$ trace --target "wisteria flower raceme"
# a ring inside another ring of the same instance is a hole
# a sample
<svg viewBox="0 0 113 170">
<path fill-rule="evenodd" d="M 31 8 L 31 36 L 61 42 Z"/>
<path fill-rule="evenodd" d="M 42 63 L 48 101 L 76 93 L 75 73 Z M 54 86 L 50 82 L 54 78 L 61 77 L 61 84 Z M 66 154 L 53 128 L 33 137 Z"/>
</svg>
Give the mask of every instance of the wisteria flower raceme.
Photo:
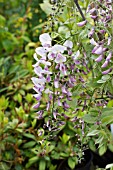
<svg viewBox="0 0 113 170">
<path fill-rule="evenodd" d="M 37 118 L 41 119 L 42 117 L 43 119 L 43 113 L 46 111 L 51 112 L 56 119 L 56 115 L 53 113 L 57 113 L 58 116 L 59 107 L 63 109 L 64 112 L 68 111 L 70 108 L 67 101 L 71 101 L 73 95 L 71 91 L 74 87 L 76 82 L 76 79 L 75 72 L 77 72 L 77 68 L 75 66 L 80 63 L 78 59 L 80 55 L 80 51 L 78 50 L 74 55 L 72 51 L 73 45 L 72 41 L 68 40 L 65 41 L 63 45 L 57 44 L 56 44 L 52 46 L 52 40 L 49 34 L 45 33 L 41 35 L 40 35 L 39 39 L 42 45 L 42 47 L 37 47 L 34 56 L 35 61 L 36 59 L 36 64 L 33 65 L 36 76 L 31 79 L 34 85 L 33 89 L 34 89 L 37 94 L 32 95 L 37 99 L 35 100 L 39 101 L 32 107 L 38 110 L 37 114 L 38 114 Z M 45 108 L 43 111 L 40 106 L 43 102 L 45 104 Z M 80 78 L 82 82 L 82 77 L 78 77 L 78 81 Z M 43 100 L 43 97 L 46 97 L 46 101 Z"/>
</svg>

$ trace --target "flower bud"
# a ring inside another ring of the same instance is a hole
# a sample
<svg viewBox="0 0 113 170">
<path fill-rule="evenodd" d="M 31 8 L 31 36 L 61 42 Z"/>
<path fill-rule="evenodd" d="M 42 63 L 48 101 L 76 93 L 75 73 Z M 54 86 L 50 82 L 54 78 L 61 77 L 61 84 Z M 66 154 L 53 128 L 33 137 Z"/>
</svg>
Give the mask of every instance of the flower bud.
<svg viewBox="0 0 113 170">
<path fill-rule="evenodd" d="M 104 68 L 108 66 L 109 61 L 105 61 L 103 65 L 102 64 L 101 68 Z"/>
<path fill-rule="evenodd" d="M 105 75 L 111 72 L 112 70 L 112 68 L 109 68 L 109 69 L 102 72 L 103 75 Z"/>
<path fill-rule="evenodd" d="M 88 22 L 86 20 L 83 21 L 76 24 L 80 27 L 82 27 Z"/>
</svg>

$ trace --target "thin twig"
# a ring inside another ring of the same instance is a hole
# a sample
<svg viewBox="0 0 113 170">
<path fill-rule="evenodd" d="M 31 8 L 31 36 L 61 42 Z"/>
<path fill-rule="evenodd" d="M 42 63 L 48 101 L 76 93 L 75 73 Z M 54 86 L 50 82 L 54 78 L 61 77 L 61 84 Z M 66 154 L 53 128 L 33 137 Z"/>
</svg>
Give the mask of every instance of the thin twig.
<svg viewBox="0 0 113 170">
<path fill-rule="evenodd" d="M 78 0 L 74 0 L 75 3 L 81 15 L 83 20 L 87 20 L 86 19 L 78 3 Z"/>
</svg>

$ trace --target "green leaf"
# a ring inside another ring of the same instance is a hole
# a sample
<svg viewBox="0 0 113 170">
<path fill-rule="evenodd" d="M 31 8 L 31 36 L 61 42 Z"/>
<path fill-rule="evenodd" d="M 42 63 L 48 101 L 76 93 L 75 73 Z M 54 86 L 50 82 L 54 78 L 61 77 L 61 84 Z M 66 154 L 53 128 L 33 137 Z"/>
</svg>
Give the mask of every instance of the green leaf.
<svg viewBox="0 0 113 170">
<path fill-rule="evenodd" d="M 23 145 L 23 148 L 29 148 L 33 147 L 36 143 L 35 141 L 31 141 L 26 143 Z"/>
<path fill-rule="evenodd" d="M 107 169 L 112 168 L 113 168 L 113 163 L 111 164 L 106 165 L 106 167 L 105 168 Z M 113 169 L 109 169 L 111 170 Z"/>
<path fill-rule="evenodd" d="M 101 156 L 106 152 L 107 148 L 104 144 L 103 147 L 102 145 L 99 149 L 99 155 Z"/>
<path fill-rule="evenodd" d="M 52 13 L 53 13 L 51 6 L 51 4 L 47 2 L 43 3 L 41 3 L 40 6 L 43 11 L 48 15 Z"/>
<path fill-rule="evenodd" d="M 70 158 L 69 156 L 68 160 L 68 164 L 71 169 L 74 169 L 76 164 L 77 164 L 75 159 L 74 161 L 71 156 Z"/>
<path fill-rule="evenodd" d="M 90 131 L 87 135 L 88 136 L 94 136 L 100 133 L 100 131 L 98 130 L 94 130 Z"/>
<path fill-rule="evenodd" d="M 33 164 L 37 162 L 39 158 L 40 157 L 37 156 L 33 157 L 30 159 L 29 160 L 27 164 L 26 163 L 26 168 L 28 168 Z"/>
<path fill-rule="evenodd" d="M 90 114 L 86 114 L 86 116 L 85 114 L 83 118 L 85 122 L 93 124 L 94 123 L 97 121 L 97 117 L 94 117 L 94 116 Z"/>
<path fill-rule="evenodd" d="M 89 148 L 93 151 L 95 152 L 96 151 L 96 147 L 94 142 L 95 141 L 91 140 L 89 142 Z"/>
<path fill-rule="evenodd" d="M 45 170 L 46 168 L 46 161 L 42 159 L 41 161 L 40 159 L 39 166 L 39 170 Z"/>
<path fill-rule="evenodd" d="M 113 123 L 113 115 L 109 116 L 107 116 L 103 118 L 102 117 L 102 121 L 101 119 L 103 125 L 107 125 Z"/>
<path fill-rule="evenodd" d="M 61 139 L 64 144 L 66 144 L 70 138 L 70 136 L 69 136 L 64 133 Z"/>
<path fill-rule="evenodd" d="M 28 133 L 24 133 L 23 135 L 28 138 L 34 139 L 35 140 L 36 139 L 34 135 Z"/>
<path fill-rule="evenodd" d="M 112 106 L 113 108 L 113 100 L 110 100 L 107 105 L 107 107 L 111 108 Z"/>
</svg>

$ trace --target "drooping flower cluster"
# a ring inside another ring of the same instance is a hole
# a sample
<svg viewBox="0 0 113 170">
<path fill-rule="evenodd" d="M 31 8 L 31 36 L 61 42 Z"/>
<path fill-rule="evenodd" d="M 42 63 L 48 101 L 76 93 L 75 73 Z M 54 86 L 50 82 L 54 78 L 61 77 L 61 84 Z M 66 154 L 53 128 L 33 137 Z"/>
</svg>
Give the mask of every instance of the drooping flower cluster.
<svg viewBox="0 0 113 170">
<path fill-rule="evenodd" d="M 43 33 L 45 34 L 40 35 L 39 39 L 42 45 L 42 47 L 40 47 L 36 48 L 36 52 L 34 55 L 35 61 L 36 59 L 36 64 L 33 65 L 34 69 L 35 74 L 36 73 L 37 77 L 33 77 L 32 80 L 34 84 L 34 90 L 37 92 L 34 95 L 37 101 L 37 104 L 33 107 L 39 110 L 38 111 L 37 113 L 39 119 L 43 117 L 44 112 L 49 112 L 53 114 L 53 115 L 55 119 L 58 113 L 59 115 L 59 111 L 62 107 L 62 111 L 66 111 L 71 107 L 68 105 L 68 101 L 70 101 L 72 96 L 72 90 L 75 85 L 76 79 L 75 73 L 74 71 L 76 70 L 75 65 L 80 63 L 77 59 L 77 56 L 78 58 L 80 52 L 78 51 L 73 57 L 72 53 L 72 49 L 73 45 L 72 41 L 66 40 L 63 45 L 56 44 L 52 46 L 52 39 L 48 33 Z"/>
<path fill-rule="evenodd" d="M 91 44 L 95 46 L 92 51 L 92 53 L 97 55 L 98 57 L 94 60 L 97 62 L 102 62 L 102 67 L 101 65 L 102 70 L 102 74 L 107 74 L 111 72 L 112 70 L 110 62 L 111 62 L 112 57 L 112 53 L 113 53 L 111 49 L 112 39 L 112 37 L 109 31 L 110 25 L 112 21 L 113 17 L 112 10 L 112 1 L 110 0 L 100 0 L 95 3 L 96 4 L 92 3 L 89 7 L 88 11 L 90 14 L 92 19 L 94 19 L 95 25 L 91 30 L 89 34 L 89 37 L 92 38 L 90 41 Z"/>
</svg>

